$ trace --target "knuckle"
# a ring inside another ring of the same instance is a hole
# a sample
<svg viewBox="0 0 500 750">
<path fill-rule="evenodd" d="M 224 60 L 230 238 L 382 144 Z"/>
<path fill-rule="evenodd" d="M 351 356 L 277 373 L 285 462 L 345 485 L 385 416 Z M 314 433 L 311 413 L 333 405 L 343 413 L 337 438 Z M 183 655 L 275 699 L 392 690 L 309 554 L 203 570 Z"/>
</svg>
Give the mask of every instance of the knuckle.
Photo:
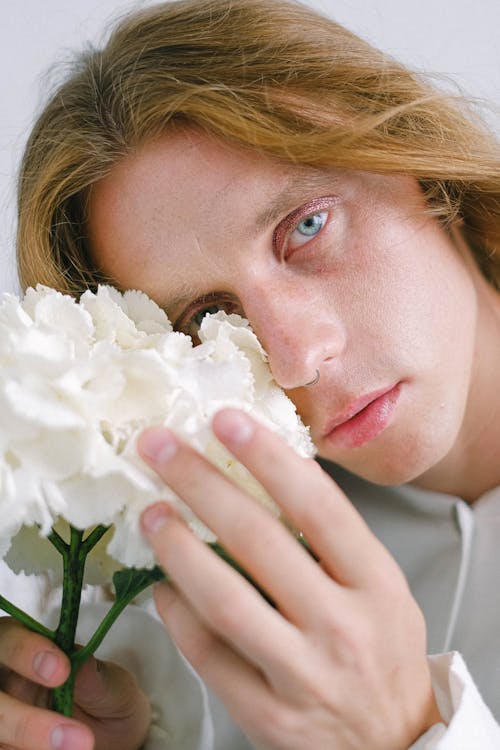
<svg viewBox="0 0 500 750">
<path fill-rule="evenodd" d="M 380 604 L 385 608 L 389 606 L 394 607 L 407 604 L 411 596 L 408 582 L 403 572 L 384 547 L 384 551 L 386 555 L 385 564 L 380 564 L 373 572 L 372 589 Z"/>
<path fill-rule="evenodd" d="M 331 610 L 328 616 L 323 618 L 322 626 L 324 643 L 328 644 L 328 650 L 335 655 L 336 660 L 345 667 L 349 669 L 358 669 L 365 660 L 367 655 L 377 648 L 377 630 L 374 624 L 372 614 L 363 602 L 356 606 L 352 603 L 341 612 Z"/>
<path fill-rule="evenodd" d="M 286 705 L 277 704 L 271 704 L 268 711 L 264 714 L 263 723 L 267 740 L 272 747 L 290 747 L 288 748 L 301 747 L 297 743 L 299 739 L 303 734 L 304 729 L 303 724 L 303 718 L 292 708 Z"/>
<path fill-rule="evenodd" d="M 318 616 L 316 620 L 316 627 L 321 633 L 325 631 L 330 638 L 335 639 L 342 636 L 345 630 L 350 628 L 350 603 L 348 595 L 342 591 L 338 591 L 338 596 L 324 596 Z"/>
<path fill-rule="evenodd" d="M 294 526 L 300 531 L 304 530 L 307 534 L 308 537 L 314 536 L 316 530 L 320 525 L 320 518 L 324 518 L 323 507 L 324 509 L 324 498 L 317 492 L 314 496 L 314 504 L 299 504 L 294 514 Z"/>
<path fill-rule="evenodd" d="M 311 469 L 311 473 L 314 475 L 310 483 L 314 497 L 314 502 L 308 503 L 299 503 L 296 509 L 297 522 L 309 530 L 322 529 L 325 523 L 325 519 L 335 520 L 335 524 L 342 521 L 341 515 L 336 505 L 336 497 L 335 486 L 331 480 L 320 467 L 315 464 Z"/>
<path fill-rule="evenodd" d="M 19 718 L 15 723 L 12 729 L 12 743 L 14 747 L 23 748 L 29 746 L 29 738 L 31 734 L 30 721 L 29 719 Z"/>
<path fill-rule="evenodd" d="M 1 651 L 1 659 L 3 663 L 14 669 L 22 669 L 26 666 L 26 662 L 30 652 L 30 647 L 24 632 L 10 632 L 3 639 Z"/>
<path fill-rule="evenodd" d="M 13 713 L 7 704 L 0 712 L 0 725 L 2 733 L 2 743 L 0 743 L 0 748 L 7 750 L 11 750 L 11 748 L 25 748 L 30 746 L 29 741 L 32 735 L 30 714 L 27 711 L 13 717 Z"/>
<path fill-rule="evenodd" d="M 365 653 L 370 653 L 377 645 L 377 632 L 373 625 L 368 613 L 364 616 L 355 618 L 351 624 L 350 628 L 346 633 L 344 640 L 354 660 L 357 661 L 364 657 Z"/>
<path fill-rule="evenodd" d="M 232 596 L 219 600 L 213 612 L 212 618 L 212 622 L 215 629 L 229 638 L 236 636 L 241 631 L 242 618 L 242 609 L 236 605 Z"/>
</svg>

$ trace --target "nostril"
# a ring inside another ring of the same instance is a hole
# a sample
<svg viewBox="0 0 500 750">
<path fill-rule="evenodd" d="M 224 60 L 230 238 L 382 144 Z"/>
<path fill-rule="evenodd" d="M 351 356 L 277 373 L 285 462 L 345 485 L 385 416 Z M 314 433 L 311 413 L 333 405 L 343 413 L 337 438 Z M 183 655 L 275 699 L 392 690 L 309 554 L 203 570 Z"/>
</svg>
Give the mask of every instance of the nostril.
<svg viewBox="0 0 500 750">
<path fill-rule="evenodd" d="M 316 369 L 315 377 L 313 379 L 306 383 L 304 383 L 304 387 L 307 387 L 315 385 L 319 380 L 320 378 L 320 370 Z"/>
</svg>

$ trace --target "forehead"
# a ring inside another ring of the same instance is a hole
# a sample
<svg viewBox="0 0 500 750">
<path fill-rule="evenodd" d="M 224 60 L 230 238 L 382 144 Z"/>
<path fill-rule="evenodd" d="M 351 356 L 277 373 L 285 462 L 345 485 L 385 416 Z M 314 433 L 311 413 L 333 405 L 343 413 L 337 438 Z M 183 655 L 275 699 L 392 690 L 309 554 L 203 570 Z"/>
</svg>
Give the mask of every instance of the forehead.
<svg viewBox="0 0 500 750">
<path fill-rule="evenodd" d="M 199 131 L 183 129 L 167 133 L 162 137 L 142 145 L 116 165 L 108 175 L 93 186 L 89 195 L 88 229 L 91 252 L 97 265 L 122 285 L 129 285 L 135 271 L 139 270 L 146 257 L 151 264 L 164 259 L 166 246 L 182 247 L 189 236 L 199 231 L 223 234 L 230 233 L 241 243 L 270 227 L 305 198 L 330 192 L 336 180 L 335 173 L 281 163 L 255 151 L 235 146 Z"/>
<path fill-rule="evenodd" d="M 100 216 L 98 208 L 105 203 L 107 208 L 117 211 L 124 207 L 129 211 L 140 206 L 142 214 L 146 207 L 143 198 L 147 195 L 152 209 L 167 200 L 174 207 L 181 208 L 186 205 L 184 199 L 188 190 L 199 211 L 218 202 L 237 202 L 240 196 L 242 209 L 249 204 L 250 190 L 258 190 L 261 203 L 276 202 L 277 190 L 280 197 L 291 192 L 295 195 L 309 189 L 314 190 L 335 179 L 334 170 L 326 171 L 278 161 L 256 151 L 231 144 L 215 137 L 192 129 L 170 130 L 163 137 L 144 143 L 114 167 L 109 175 L 94 185 L 90 193 L 91 221 L 96 230 Z M 258 216 L 259 224 L 266 223 L 270 215 L 268 210 L 262 217 Z M 243 189 L 243 195 L 235 191 Z"/>
</svg>

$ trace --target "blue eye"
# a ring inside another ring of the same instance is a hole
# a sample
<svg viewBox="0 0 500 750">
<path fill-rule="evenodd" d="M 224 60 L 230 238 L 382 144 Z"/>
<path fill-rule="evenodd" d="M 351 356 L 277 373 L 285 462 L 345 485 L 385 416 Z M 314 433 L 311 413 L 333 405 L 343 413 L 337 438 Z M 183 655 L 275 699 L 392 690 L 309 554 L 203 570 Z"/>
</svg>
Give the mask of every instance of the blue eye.
<svg viewBox="0 0 500 750">
<path fill-rule="evenodd" d="M 310 242 L 314 242 L 315 238 L 323 233 L 323 230 L 327 231 L 336 206 L 339 202 L 339 198 L 333 195 L 315 198 L 300 206 L 282 219 L 274 230 L 272 240 L 274 251 L 282 260 L 287 260 L 295 250 L 300 248 Z"/>
<path fill-rule="evenodd" d="M 328 217 L 328 211 L 321 211 L 305 217 L 298 223 L 290 234 L 288 241 L 288 245 L 293 249 L 307 243 L 312 238 L 319 234 L 326 224 Z"/>
<path fill-rule="evenodd" d="M 319 232 L 323 228 L 324 224 L 323 214 L 314 214 L 301 221 L 297 226 L 297 231 L 303 235 L 308 237 L 313 236 Z"/>
</svg>

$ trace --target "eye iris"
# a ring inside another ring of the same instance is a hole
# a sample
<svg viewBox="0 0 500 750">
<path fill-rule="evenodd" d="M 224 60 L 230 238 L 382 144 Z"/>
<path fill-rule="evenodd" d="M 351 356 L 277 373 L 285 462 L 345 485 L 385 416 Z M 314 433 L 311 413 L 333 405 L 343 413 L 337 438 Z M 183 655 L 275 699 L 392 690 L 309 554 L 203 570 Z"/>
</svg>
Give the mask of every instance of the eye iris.
<svg viewBox="0 0 500 750">
<path fill-rule="evenodd" d="M 204 318 L 208 314 L 215 314 L 221 309 L 218 305 L 214 304 L 214 305 L 207 306 L 202 308 L 193 316 L 192 321 L 194 323 L 198 326 L 200 326 Z"/>
<path fill-rule="evenodd" d="M 323 226 L 324 222 L 324 218 L 322 213 L 318 213 L 307 217 L 300 222 L 297 226 L 297 230 L 303 235 L 308 236 L 312 236 L 320 231 Z"/>
</svg>

